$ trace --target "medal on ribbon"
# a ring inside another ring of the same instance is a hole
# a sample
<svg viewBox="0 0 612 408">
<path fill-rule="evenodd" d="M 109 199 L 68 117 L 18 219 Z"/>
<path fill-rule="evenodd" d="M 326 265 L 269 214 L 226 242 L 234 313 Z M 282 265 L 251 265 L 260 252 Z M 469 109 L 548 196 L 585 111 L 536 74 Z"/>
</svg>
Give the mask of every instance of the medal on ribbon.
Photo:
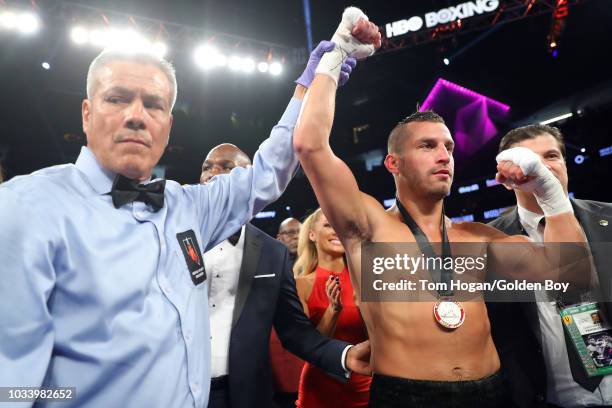
<svg viewBox="0 0 612 408">
<path fill-rule="evenodd" d="M 453 274 L 453 270 L 448 270 L 442 267 L 440 271 L 436 269 L 430 272 L 433 281 L 437 280 L 444 283 L 447 290 L 443 291 L 438 290 L 438 301 L 434 304 L 433 311 L 433 315 L 437 323 L 448 329 L 455 329 L 461 326 L 465 320 L 465 310 L 460 302 L 454 301 L 448 298 L 453 295 L 453 291 L 449 289 L 451 280 Z M 401 214 L 404 222 L 412 232 L 419 247 L 423 254 L 432 258 L 438 256 L 433 249 L 426 235 L 410 215 L 401 203 L 398 197 L 396 197 L 396 203 Z M 445 213 L 443 207 L 441 217 L 442 243 L 442 251 L 441 255 L 443 259 L 451 256 L 450 244 L 447 233 L 445 223 Z"/>
<path fill-rule="evenodd" d="M 465 319 L 465 311 L 460 302 L 449 300 L 438 300 L 434 305 L 433 311 L 434 313 L 434 317 L 439 324 L 448 329 L 455 329 L 462 325 Z"/>
</svg>

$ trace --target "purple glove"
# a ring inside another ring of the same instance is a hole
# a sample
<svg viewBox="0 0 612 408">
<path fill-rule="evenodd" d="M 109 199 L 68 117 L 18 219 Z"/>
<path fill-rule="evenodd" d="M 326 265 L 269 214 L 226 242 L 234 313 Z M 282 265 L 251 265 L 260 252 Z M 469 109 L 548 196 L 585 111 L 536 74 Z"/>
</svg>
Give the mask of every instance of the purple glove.
<svg viewBox="0 0 612 408">
<path fill-rule="evenodd" d="M 301 75 L 295 82 L 307 88 L 309 87 L 314 79 L 316 69 L 323 54 L 334 49 L 335 43 L 331 41 L 321 41 L 311 53 L 306 67 L 304 71 Z M 341 67 L 339 82 L 339 86 L 344 85 L 348 80 L 350 74 L 356 65 L 356 59 L 349 57 L 346 58 Z"/>
</svg>

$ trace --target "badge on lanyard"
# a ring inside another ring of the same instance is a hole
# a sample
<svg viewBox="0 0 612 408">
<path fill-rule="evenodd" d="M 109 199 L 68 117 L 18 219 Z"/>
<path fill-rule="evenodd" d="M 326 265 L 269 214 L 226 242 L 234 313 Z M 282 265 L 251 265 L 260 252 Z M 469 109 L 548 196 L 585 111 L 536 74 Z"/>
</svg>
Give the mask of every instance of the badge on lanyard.
<svg viewBox="0 0 612 408">
<path fill-rule="evenodd" d="M 562 319 L 564 328 L 568 333 L 585 369 L 586 373 L 590 377 L 606 375 L 612 373 L 612 329 L 602 314 L 597 303 L 592 302 L 566 307 L 559 307 L 559 313 Z"/>
<path fill-rule="evenodd" d="M 203 260 L 201 253 L 200 248 L 193 230 L 189 230 L 178 234 L 177 233 L 177 238 L 186 262 L 191 279 L 196 286 L 205 281 L 206 277 Z"/>
</svg>

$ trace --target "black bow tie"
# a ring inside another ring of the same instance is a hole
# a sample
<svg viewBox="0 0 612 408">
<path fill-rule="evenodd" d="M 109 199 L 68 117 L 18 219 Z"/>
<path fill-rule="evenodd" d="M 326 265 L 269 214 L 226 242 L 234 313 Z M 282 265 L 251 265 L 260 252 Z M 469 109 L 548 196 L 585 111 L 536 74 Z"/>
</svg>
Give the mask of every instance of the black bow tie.
<svg viewBox="0 0 612 408">
<path fill-rule="evenodd" d="M 141 201 L 152 206 L 156 212 L 163 207 L 164 203 L 165 180 L 159 180 L 145 185 L 121 175 L 117 175 L 113 183 L 112 189 L 110 193 L 113 201 L 114 208 L 119 208 L 123 205 L 135 201 Z"/>
<path fill-rule="evenodd" d="M 240 228 L 238 231 L 228 238 L 228 242 L 229 241 L 231 245 L 236 246 L 241 236 L 241 234 L 242 230 Z"/>
</svg>

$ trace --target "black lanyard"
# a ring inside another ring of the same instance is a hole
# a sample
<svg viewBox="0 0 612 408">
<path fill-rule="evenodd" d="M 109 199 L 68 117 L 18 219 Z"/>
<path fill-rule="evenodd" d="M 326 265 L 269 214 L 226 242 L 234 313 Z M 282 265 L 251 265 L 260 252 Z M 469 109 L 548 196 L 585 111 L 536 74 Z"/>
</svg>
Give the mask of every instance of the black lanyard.
<svg viewBox="0 0 612 408">
<path fill-rule="evenodd" d="M 441 256 L 442 260 L 441 264 L 442 268 L 433 268 L 430 272 L 433 281 L 444 283 L 447 289 L 442 291 L 438 291 L 439 296 L 452 296 L 454 292 L 450 289 L 450 285 L 453 273 L 453 269 L 448 270 L 443 267 L 444 261 L 452 255 L 445 224 L 445 214 L 443 206 L 441 215 L 442 237 L 442 251 Z M 431 244 L 426 235 L 410 215 L 396 196 L 396 204 L 403 218 L 404 223 L 408 226 L 414 236 L 417 243 L 421 251 L 427 258 L 434 259 L 439 257 L 432 248 Z"/>
</svg>

